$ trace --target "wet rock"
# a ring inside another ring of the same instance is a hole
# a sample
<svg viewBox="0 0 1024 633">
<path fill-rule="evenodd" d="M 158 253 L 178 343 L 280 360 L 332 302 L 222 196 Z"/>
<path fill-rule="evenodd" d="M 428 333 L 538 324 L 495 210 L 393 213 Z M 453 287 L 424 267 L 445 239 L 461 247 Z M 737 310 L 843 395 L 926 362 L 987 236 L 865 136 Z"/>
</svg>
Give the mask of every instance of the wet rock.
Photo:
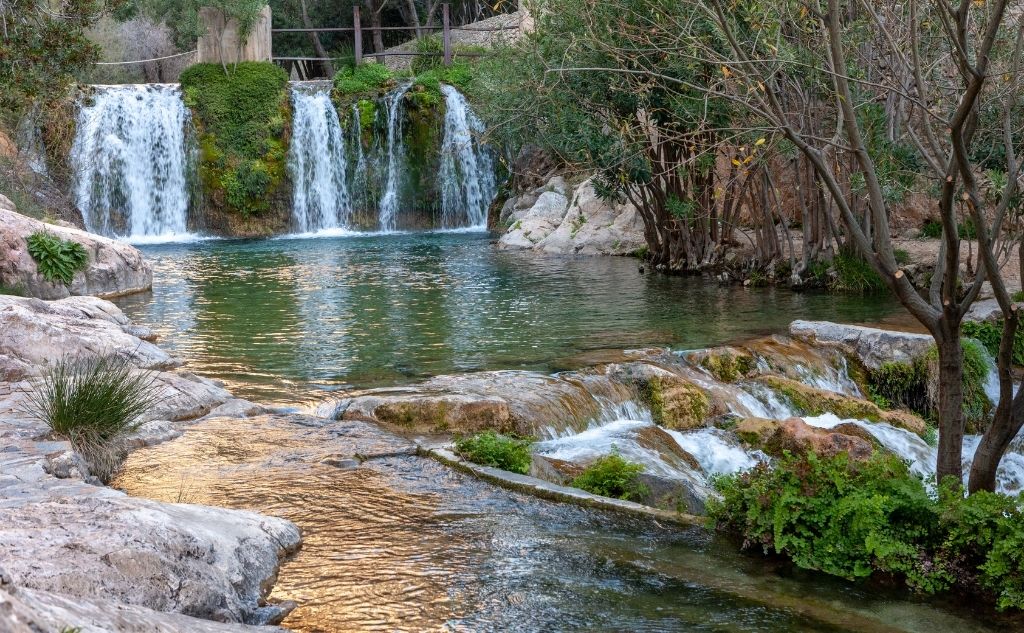
<svg viewBox="0 0 1024 633">
<path fill-rule="evenodd" d="M 867 327 L 819 321 L 807 321 L 797 320 L 790 324 L 790 334 L 795 338 L 813 345 L 837 348 L 859 360 L 867 369 L 874 370 L 888 362 L 910 362 L 926 353 L 934 343 L 932 337 L 926 334 L 900 332 Z"/>
<path fill-rule="evenodd" d="M 693 363 L 705 369 L 718 380 L 722 382 L 731 383 L 746 377 L 756 371 L 756 360 L 750 352 L 736 347 L 717 347 L 697 351 L 690 353 L 687 358 Z"/>
<path fill-rule="evenodd" d="M 708 419 L 726 412 L 725 408 L 718 402 L 712 399 L 708 392 L 686 377 L 664 368 L 648 363 L 629 363 L 617 366 L 610 370 L 613 376 L 620 380 L 634 385 L 641 401 L 649 408 L 655 422 L 667 428 L 675 430 L 687 430 L 705 426 Z"/>
<path fill-rule="evenodd" d="M 865 460 L 871 457 L 874 448 L 873 443 L 858 436 L 847 435 L 837 431 L 812 427 L 799 418 L 790 418 L 777 424 L 774 431 L 764 442 L 760 448 L 769 455 L 780 457 L 786 452 L 793 454 L 801 454 L 809 451 L 824 457 L 831 457 L 843 452 L 856 460 Z"/>
<path fill-rule="evenodd" d="M 210 411 L 208 415 L 212 417 L 227 417 L 246 418 L 264 414 L 268 412 L 267 408 L 263 406 L 244 399 L 232 398 Z"/>
<path fill-rule="evenodd" d="M 605 388 L 611 396 L 624 400 L 629 397 L 628 389 L 612 386 L 604 376 L 572 374 L 553 376 L 528 371 L 493 371 L 459 375 L 439 376 L 419 384 L 406 387 L 375 389 L 345 394 L 333 417 L 348 420 L 372 420 L 407 432 L 426 433 L 450 432 L 469 433 L 490 429 L 501 432 L 545 437 L 569 428 L 580 430 L 601 411 L 601 404 L 594 396 Z"/>
<path fill-rule="evenodd" d="M 870 401 L 822 389 L 818 389 L 794 380 L 777 376 L 767 376 L 757 379 L 779 393 L 804 414 L 814 416 L 826 413 L 832 413 L 841 418 L 863 420 L 874 422 L 884 422 L 920 435 L 926 432 L 926 423 L 919 416 L 907 411 L 888 411 L 882 409 Z"/>
<path fill-rule="evenodd" d="M 140 252 L 132 246 L 76 229 L 44 223 L 16 213 L 11 201 L 0 195 L 0 285 L 21 290 L 27 296 L 49 299 L 59 299 L 75 295 L 90 295 L 109 298 L 149 290 L 152 285 L 152 270 Z M 74 241 L 83 245 L 88 253 L 89 260 L 86 269 L 76 273 L 70 286 L 47 281 L 38 271 L 36 263 L 28 252 L 26 238 L 38 231 L 49 232 L 64 240 Z"/>
</svg>

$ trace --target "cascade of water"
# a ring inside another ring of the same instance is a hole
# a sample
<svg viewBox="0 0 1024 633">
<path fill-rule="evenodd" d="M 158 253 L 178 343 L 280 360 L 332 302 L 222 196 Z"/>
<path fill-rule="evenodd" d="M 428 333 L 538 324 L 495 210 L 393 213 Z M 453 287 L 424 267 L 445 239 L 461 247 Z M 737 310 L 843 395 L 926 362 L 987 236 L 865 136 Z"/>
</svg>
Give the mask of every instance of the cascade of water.
<svg viewBox="0 0 1024 633">
<path fill-rule="evenodd" d="M 355 164 L 352 175 L 351 196 L 354 204 L 361 208 L 365 207 L 368 203 L 368 176 L 367 161 L 362 139 L 362 124 L 358 104 L 352 103 L 352 121 L 350 143 Z"/>
<path fill-rule="evenodd" d="M 70 159 L 76 171 L 76 200 L 88 230 L 106 235 L 133 238 L 171 237 L 186 233 L 189 196 L 187 173 L 192 157 L 188 149 L 187 131 L 190 127 L 190 116 L 181 99 L 178 87 L 167 85 L 127 85 L 97 88 L 91 102 L 81 107 Z"/>
<path fill-rule="evenodd" d="M 768 460 L 767 456 L 759 451 L 748 451 L 733 438 L 720 429 L 704 428 L 686 432 L 666 430 L 678 444 L 698 461 L 706 476 L 735 473 L 755 466 L 758 462 Z"/>
<path fill-rule="evenodd" d="M 292 215 L 294 228 L 302 233 L 334 228 L 346 228 L 352 209 L 348 188 L 346 169 L 347 161 L 344 136 L 337 113 L 326 90 L 307 93 L 297 89 L 292 89 L 293 117 L 293 130 L 288 165 L 293 181 L 293 206 Z"/>
<path fill-rule="evenodd" d="M 438 182 L 442 200 L 441 224 L 443 228 L 470 227 L 486 228 L 488 209 L 496 194 L 496 187 L 493 160 L 489 151 L 477 141 L 484 128 L 482 122 L 473 114 L 464 96 L 451 86 L 443 85 L 441 89 L 444 95 L 446 107 Z"/>
<path fill-rule="evenodd" d="M 386 177 L 383 194 L 380 201 L 378 218 L 380 230 L 387 232 L 394 231 L 396 227 L 396 218 L 400 203 L 400 193 L 405 160 L 405 150 L 402 135 L 402 120 L 404 97 L 410 86 L 406 84 L 392 91 L 385 99 L 387 118 L 386 147 Z"/>
</svg>

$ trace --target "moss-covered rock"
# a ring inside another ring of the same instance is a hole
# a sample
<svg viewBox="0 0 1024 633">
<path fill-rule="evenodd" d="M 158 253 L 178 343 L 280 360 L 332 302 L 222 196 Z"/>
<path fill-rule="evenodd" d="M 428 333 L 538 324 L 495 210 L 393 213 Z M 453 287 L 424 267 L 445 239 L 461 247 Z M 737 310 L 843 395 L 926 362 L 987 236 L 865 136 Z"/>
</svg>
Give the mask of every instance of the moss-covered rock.
<svg viewBox="0 0 1024 633">
<path fill-rule="evenodd" d="M 780 394 L 796 409 L 806 415 L 820 415 L 826 413 L 832 413 L 843 419 L 858 419 L 876 422 L 885 422 L 923 436 L 926 431 L 926 424 L 919 416 L 907 411 L 887 411 L 870 401 L 816 388 L 790 379 L 777 376 L 765 376 L 758 379 Z"/>
<path fill-rule="evenodd" d="M 753 355 L 746 350 L 730 347 L 721 347 L 697 351 L 691 355 L 691 360 L 706 370 L 721 382 L 731 383 L 746 377 L 756 370 L 756 361 Z"/>
<path fill-rule="evenodd" d="M 680 376 L 665 372 L 637 378 L 636 383 L 638 394 L 642 402 L 648 406 L 656 423 L 667 428 L 675 430 L 686 430 L 704 426 L 707 419 L 717 413 L 709 396 L 699 386 Z"/>
<path fill-rule="evenodd" d="M 217 64 L 196 64 L 181 74 L 181 85 L 186 105 L 191 109 L 199 143 L 198 174 L 208 213 L 224 212 L 249 217 L 287 208 L 290 202 L 286 165 L 291 126 L 291 107 L 287 86 L 287 73 L 272 63 L 244 62 L 225 69 Z"/>
</svg>

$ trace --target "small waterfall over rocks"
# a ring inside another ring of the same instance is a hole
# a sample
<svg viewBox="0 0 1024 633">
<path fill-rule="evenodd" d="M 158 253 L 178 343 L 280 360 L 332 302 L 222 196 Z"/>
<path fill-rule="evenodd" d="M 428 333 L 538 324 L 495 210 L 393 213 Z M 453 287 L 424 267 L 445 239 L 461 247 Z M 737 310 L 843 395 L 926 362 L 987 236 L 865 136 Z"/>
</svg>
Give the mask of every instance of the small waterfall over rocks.
<svg viewBox="0 0 1024 633">
<path fill-rule="evenodd" d="M 382 156 L 386 161 L 386 175 L 383 194 L 380 201 L 378 218 L 380 230 L 386 232 L 394 231 L 396 227 L 396 218 L 400 203 L 400 190 L 404 173 L 405 151 L 402 135 L 402 102 L 410 86 L 406 84 L 391 92 L 385 99 L 387 117 L 386 138 L 386 151 Z"/>
<path fill-rule="evenodd" d="M 189 178 L 194 151 L 190 143 L 191 120 L 177 86 L 167 85 L 100 86 L 79 111 L 76 136 L 70 158 L 77 171 L 75 197 L 87 229 L 96 233 L 139 241 L 156 238 L 171 238 L 187 233 L 187 218 L 190 201 Z"/>
<path fill-rule="evenodd" d="M 451 86 L 443 85 L 441 89 L 445 99 L 444 139 L 441 151 L 441 165 L 439 173 L 439 186 L 442 198 L 441 226 L 447 229 L 459 227 L 486 227 L 489 206 L 497 193 L 493 160 L 488 149 L 480 144 L 478 139 L 484 130 L 483 124 L 472 112 L 464 96 Z"/>
<path fill-rule="evenodd" d="M 335 108 L 327 91 L 308 93 L 298 89 L 292 89 L 293 129 L 288 165 L 293 181 L 293 222 L 296 232 L 305 233 L 320 230 L 347 227 L 352 209 L 347 172 L 346 141 Z"/>
</svg>

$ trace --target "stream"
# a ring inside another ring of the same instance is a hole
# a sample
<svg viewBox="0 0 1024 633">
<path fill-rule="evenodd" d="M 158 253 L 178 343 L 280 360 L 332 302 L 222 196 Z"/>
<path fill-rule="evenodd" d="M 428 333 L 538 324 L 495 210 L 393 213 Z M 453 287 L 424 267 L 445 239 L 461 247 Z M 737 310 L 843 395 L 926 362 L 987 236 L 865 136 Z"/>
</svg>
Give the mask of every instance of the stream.
<svg viewBox="0 0 1024 633">
<path fill-rule="evenodd" d="M 736 551 L 737 545 L 712 538 L 708 532 L 546 501 L 492 486 L 412 453 L 412 444 L 365 422 L 338 421 L 297 413 L 203 422 L 179 439 L 133 452 L 114 485 L 130 493 L 158 499 L 250 509 L 293 520 L 304 530 L 304 549 L 284 563 L 270 599 L 299 602 L 283 625 L 297 631 L 840 631 L 877 632 L 998 631 L 1023 624 L 989 611 L 914 597 L 894 588 L 850 583 Z M 614 349 L 653 346 L 692 349 L 783 331 L 794 318 L 873 322 L 899 313 L 894 300 L 717 286 L 704 279 L 641 275 L 636 260 L 612 258 L 566 260 L 495 251 L 484 233 L 456 232 L 244 241 L 214 240 L 143 247 L 158 280 L 151 294 L 117 300 L 127 316 L 157 331 L 162 345 L 184 357 L 194 372 L 222 380 L 238 396 L 310 412 L 337 390 L 409 383 L 440 374 L 496 369 L 567 370 L 597 363 Z M 749 458 L 709 429 L 672 437 L 694 455 L 706 472 L 726 471 Z M 609 434 L 649 425 L 642 412 L 623 408 L 622 419 L 571 437 L 547 440 L 537 450 L 563 456 L 606 441 Z M 746 393 L 749 407 L 767 407 Z"/>
</svg>

